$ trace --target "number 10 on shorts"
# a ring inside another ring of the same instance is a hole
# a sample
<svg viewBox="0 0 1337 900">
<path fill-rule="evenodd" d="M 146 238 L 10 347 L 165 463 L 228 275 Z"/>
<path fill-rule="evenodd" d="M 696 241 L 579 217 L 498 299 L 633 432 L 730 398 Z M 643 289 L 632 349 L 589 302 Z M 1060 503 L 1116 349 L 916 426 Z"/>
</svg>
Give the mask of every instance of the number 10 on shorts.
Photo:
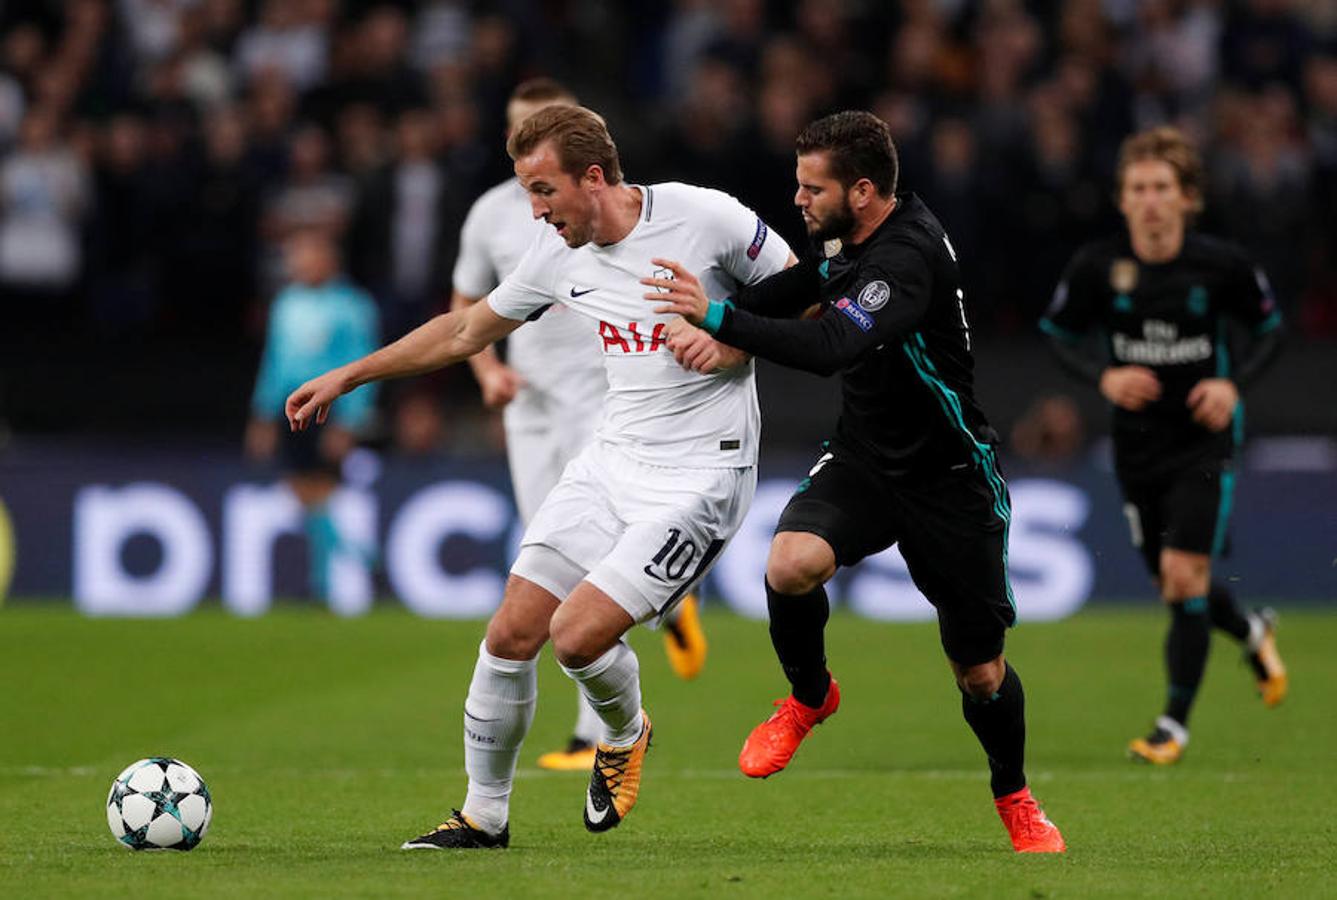
<svg viewBox="0 0 1337 900">
<path fill-rule="evenodd" d="M 661 582 L 677 581 L 686 575 L 698 554 L 698 549 L 691 537 L 683 539 L 681 528 L 669 528 L 666 541 L 652 558 L 651 562 L 645 565 L 643 570 L 645 574 Z"/>
</svg>

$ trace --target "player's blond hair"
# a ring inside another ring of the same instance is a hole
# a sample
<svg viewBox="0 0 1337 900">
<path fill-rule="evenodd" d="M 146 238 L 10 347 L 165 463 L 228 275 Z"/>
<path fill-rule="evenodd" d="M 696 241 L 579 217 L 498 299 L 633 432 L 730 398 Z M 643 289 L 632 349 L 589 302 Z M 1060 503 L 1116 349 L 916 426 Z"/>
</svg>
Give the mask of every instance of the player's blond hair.
<svg viewBox="0 0 1337 900">
<path fill-rule="evenodd" d="M 507 152 L 513 160 L 529 155 L 543 142 L 551 141 L 556 151 L 562 170 L 576 179 L 581 178 L 591 166 L 600 166 L 606 184 L 617 185 L 622 179 L 618 151 L 602 117 L 585 107 L 557 105 L 544 108 L 527 117 L 517 126 L 508 139 Z"/>
<path fill-rule="evenodd" d="M 1175 172 L 1180 188 L 1191 201 L 1193 213 L 1201 212 L 1203 206 L 1204 170 L 1201 158 L 1195 146 L 1182 131 L 1171 126 L 1159 126 L 1131 135 L 1124 140 L 1120 148 L 1117 167 L 1116 187 L 1121 193 L 1127 168 L 1134 163 L 1149 160 L 1161 161 L 1169 165 Z"/>
</svg>

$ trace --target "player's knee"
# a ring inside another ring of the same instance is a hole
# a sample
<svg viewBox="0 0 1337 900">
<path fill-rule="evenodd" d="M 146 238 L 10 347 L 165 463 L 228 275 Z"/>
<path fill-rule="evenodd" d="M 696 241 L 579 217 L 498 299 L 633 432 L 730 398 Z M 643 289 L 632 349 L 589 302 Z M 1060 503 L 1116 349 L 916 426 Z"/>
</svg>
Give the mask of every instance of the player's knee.
<svg viewBox="0 0 1337 900">
<path fill-rule="evenodd" d="M 499 610 L 489 622 L 485 639 L 489 654 L 506 659 L 531 659 L 537 656 L 543 645 L 548 640 L 548 623 L 531 621 L 512 615 L 507 615 L 505 610 Z"/>
<path fill-rule="evenodd" d="M 1163 597 L 1170 602 L 1177 602 L 1189 598 L 1205 595 L 1209 582 L 1209 563 L 1207 557 L 1194 554 L 1168 554 L 1162 558 L 1160 568 L 1160 584 Z"/>
<path fill-rule="evenodd" d="M 551 625 L 551 637 L 554 655 L 560 664 L 568 668 L 581 668 L 590 664 L 604 654 L 612 645 L 605 646 L 604 630 L 588 617 L 566 614 L 567 607 L 563 607 L 554 615 Z"/>
<path fill-rule="evenodd" d="M 977 701 L 983 702 L 993 698 L 1000 688 L 1006 672 L 1005 666 L 1000 658 L 977 665 L 959 668 L 956 673 L 957 681 L 961 690 Z"/>
<path fill-rule="evenodd" d="M 778 593 L 793 595 L 806 594 L 823 584 L 833 576 L 836 568 L 833 551 L 825 541 L 813 535 L 786 532 L 777 535 L 772 544 L 766 572 L 767 583 Z"/>
</svg>

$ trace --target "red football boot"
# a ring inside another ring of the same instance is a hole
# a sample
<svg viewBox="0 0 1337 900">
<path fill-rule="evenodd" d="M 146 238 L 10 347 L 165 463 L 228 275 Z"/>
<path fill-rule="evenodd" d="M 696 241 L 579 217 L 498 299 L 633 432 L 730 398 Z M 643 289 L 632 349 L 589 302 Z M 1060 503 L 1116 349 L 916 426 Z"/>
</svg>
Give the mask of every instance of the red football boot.
<svg viewBox="0 0 1337 900">
<path fill-rule="evenodd" d="M 1066 845 L 1060 831 L 1046 816 L 1031 794 L 1028 786 L 995 800 L 996 808 L 1008 832 L 1015 850 L 1020 853 L 1057 853 L 1066 851 Z"/>
<path fill-rule="evenodd" d="M 739 761 L 740 770 L 749 777 L 764 778 L 785 768 L 803 740 L 815 725 L 819 724 L 835 713 L 839 707 L 840 697 L 837 681 L 832 677 L 821 708 L 812 708 L 798 701 L 792 695 L 774 702 L 778 709 L 771 717 L 753 729 L 740 752 Z"/>
</svg>

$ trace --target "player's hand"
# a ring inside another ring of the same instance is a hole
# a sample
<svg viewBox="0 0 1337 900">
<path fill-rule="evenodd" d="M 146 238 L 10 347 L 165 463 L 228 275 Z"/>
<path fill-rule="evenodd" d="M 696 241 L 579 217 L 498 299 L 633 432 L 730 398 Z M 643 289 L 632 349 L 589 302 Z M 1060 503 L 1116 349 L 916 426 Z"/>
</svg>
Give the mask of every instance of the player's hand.
<svg viewBox="0 0 1337 900">
<path fill-rule="evenodd" d="M 667 330 L 667 343 L 677 362 L 686 369 L 708 374 L 740 365 L 749 359 L 749 355 L 744 352 L 720 343 L 704 331 L 678 317 L 670 323 Z"/>
<path fill-rule="evenodd" d="M 1224 378 L 1210 378 L 1199 381 L 1190 391 L 1187 398 L 1187 404 L 1191 411 L 1194 421 L 1214 432 L 1222 431 L 1230 424 L 1239 400 L 1239 394 L 1236 386 L 1231 380 Z"/>
<path fill-rule="evenodd" d="M 1101 393 L 1113 404 L 1129 411 L 1140 411 L 1149 403 L 1154 402 L 1160 398 L 1162 390 L 1159 380 L 1151 369 L 1141 366 L 1132 365 L 1106 368 L 1101 376 L 1099 386 Z"/>
<path fill-rule="evenodd" d="M 671 278 L 642 278 L 639 283 L 655 288 L 656 292 L 643 294 L 646 300 L 662 302 L 654 311 L 659 313 L 680 315 L 694 325 L 700 325 L 704 319 L 710 302 L 696 276 L 686 270 L 679 262 L 656 258 L 651 260 L 654 265 L 673 273 Z"/>
<path fill-rule="evenodd" d="M 503 407 L 512 401 L 518 392 L 526 383 L 522 376 L 512 368 L 502 363 L 497 363 L 497 365 L 475 372 L 480 388 L 483 403 L 486 408 L 495 409 Z"/>
<path fill-rule="evenodd" d="M 272 458 L 277 450 L 278 438 L 277 422 L 263 419 L 252 419 L 247 426 L 244 437 L 244 451 L 247 457 L 254 460 L 266 460 Z"/>
<path fill-rule="evenodd" d="M 332 403 L 350 389 L 343 368 L 338 368 L 308 381 L 291 393 L 285 402 L 285 413 L 292 431 L 305 431 L 313 421 L 317 424 L 324 424 L 328 417 Z"/>
</svg>

